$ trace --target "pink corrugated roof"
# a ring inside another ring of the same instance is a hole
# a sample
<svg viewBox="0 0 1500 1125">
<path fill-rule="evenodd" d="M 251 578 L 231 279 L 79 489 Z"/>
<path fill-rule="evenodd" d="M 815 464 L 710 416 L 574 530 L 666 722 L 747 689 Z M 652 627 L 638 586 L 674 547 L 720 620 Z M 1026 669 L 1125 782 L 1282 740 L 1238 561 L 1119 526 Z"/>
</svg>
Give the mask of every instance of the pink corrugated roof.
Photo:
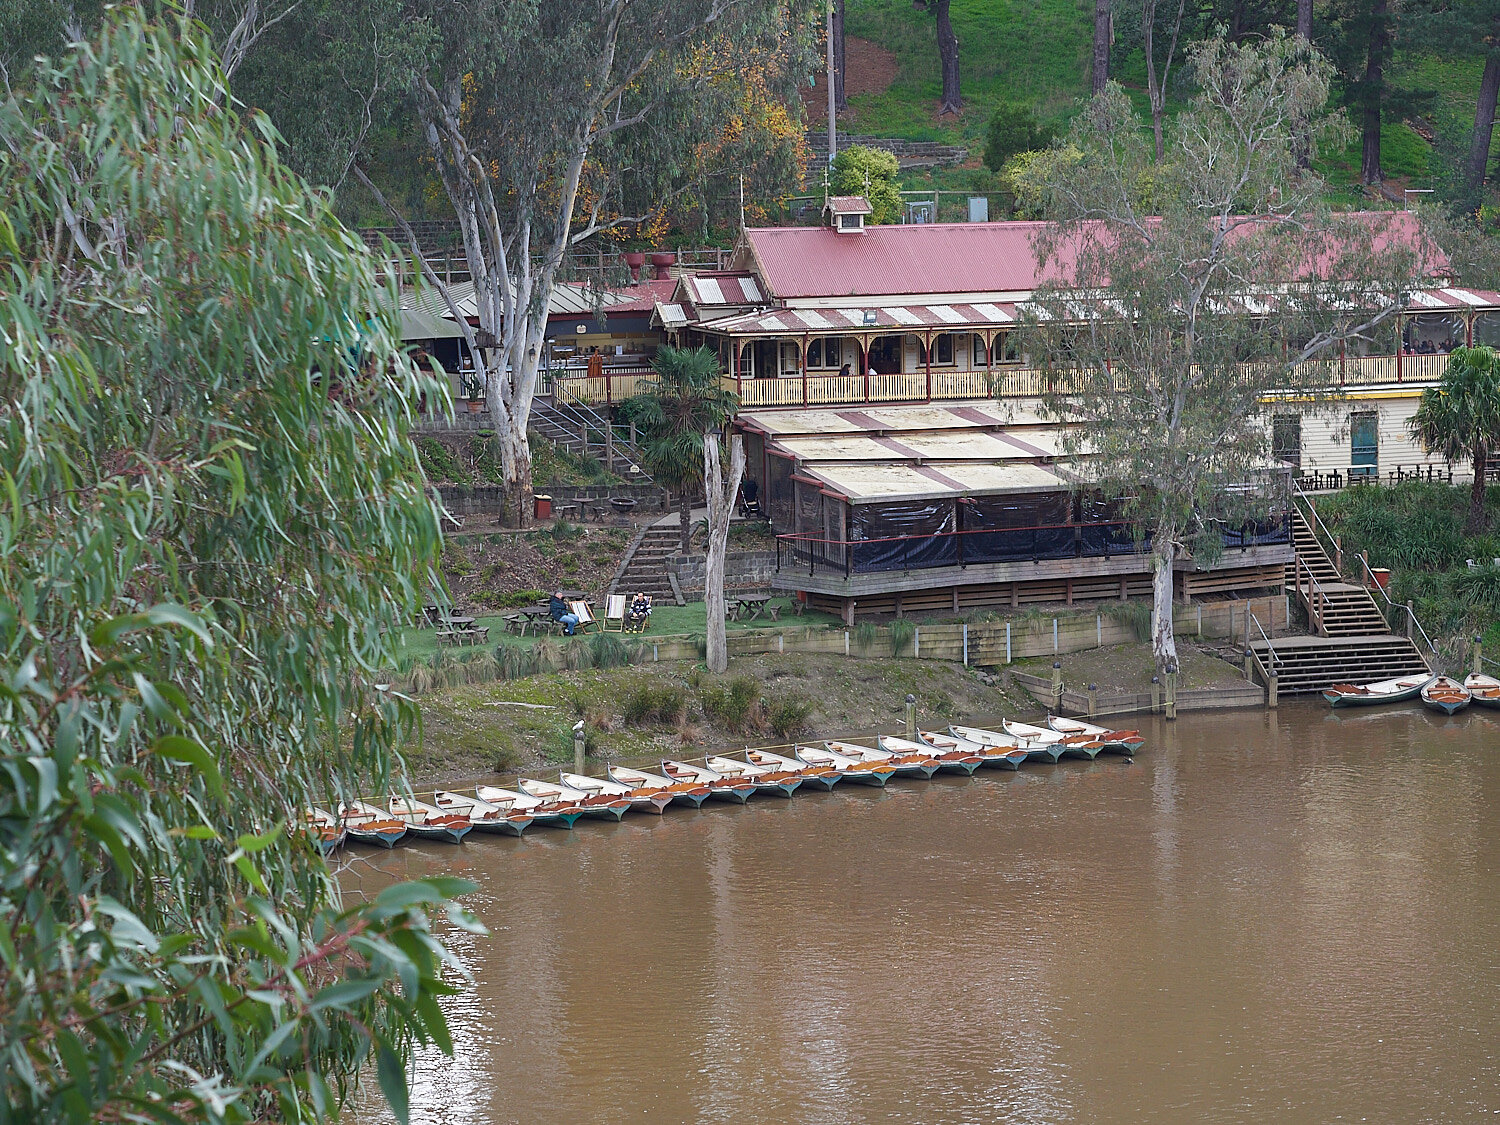
<svg viewBox="0 0 1500 1125">
<path fill-rule="evenodd" d="M 1071 272 L 1076 257 L 1065 249 L 1045 275 L 1038 271 L 1032 240 L 1047 225 L 1039 222 L 1008 221 L 988 223 L 924 224 L 868 227 L 858 238 L 823 227 L 750 228 L 744 233 L 771 296 L 780 299 L 861 297 L 906 294 L 944 294 L 1028 292 L 1045 283 L 1061 280 Z M 1418 216 L 1402 212 L 1363 212 L 1345 217 L 1391 224 L 1379 242 L 1419 239 Z M 1437 275 L 1445 264 L 1434 249 L 1429 258 Z M 1325 251 L 1315 268 L 1330 264 Z"/>
<path fill-rule="evenodd" d="M 873 328 L 903 330 L 933 329 L 955 331 L 1014 324 L 1018 317 L 1013 303 L 982 303 L 975 305 L 961 304 L 909 304 L 868 306 L 857 308 L 822 308 L 816 309 L 782 308 L 699 321 L 702 330 L 731 335 L 806 334 L 815 335 Z M 875 313 L 875 324 L 866 324 L 865 312 Z"/>
</svg>

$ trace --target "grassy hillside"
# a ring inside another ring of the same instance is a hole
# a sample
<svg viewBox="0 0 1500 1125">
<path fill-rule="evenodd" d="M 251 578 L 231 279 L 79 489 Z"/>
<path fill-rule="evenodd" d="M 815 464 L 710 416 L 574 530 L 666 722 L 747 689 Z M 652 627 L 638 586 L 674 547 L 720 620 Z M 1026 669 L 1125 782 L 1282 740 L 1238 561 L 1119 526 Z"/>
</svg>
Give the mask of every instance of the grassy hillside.
<svg viewBox="0 0 1500 1125">
<path fill-rule="evenodd" d="M 895 56 L 896 74 L 886 90 L 854 95 L 844 127 L 853 132 L 968 145 L 977 159 L 991 108 L 1000 100 L 1032 104 L 1043 119 L 1064 126 L 1080 99 L 1087 95 L 1093 6 L 1089 0 L 952 0 L 951 16 L 960 44 L 962 89 L 967 109 L 960 118 L 936 116 L 940 87 L 934 17 L 906 0 L 847 0 L 847 34 L 871 41 Z M 1481 66 L 1477 61 L 1426 55 L 1398 55 L 1394 69 L 1395 82 L 1438 92 L 1430 117 L 1416 122 L 1388 122 L 1382 130 L 1383 163 L 1394 187 L 1428 188 L 1436 186 L 1447 158 L 1440 150 L 1445 141 L 1466 150 Z M 1322 165 L 1341 202 L 1360 199 L 1358 141 L 1343 154 L 1330 154 Z M 1139 49 L 1117 62 L 1115 77 L 1135 95 L 1140 112 L 1147 115 L 1145 66 Z M 973 169 L 903 176 L 907 187 L 979 187 Z M 1117 36 L 1138 35 L 1134 28 L 1119 27 Z"/>
</svg>

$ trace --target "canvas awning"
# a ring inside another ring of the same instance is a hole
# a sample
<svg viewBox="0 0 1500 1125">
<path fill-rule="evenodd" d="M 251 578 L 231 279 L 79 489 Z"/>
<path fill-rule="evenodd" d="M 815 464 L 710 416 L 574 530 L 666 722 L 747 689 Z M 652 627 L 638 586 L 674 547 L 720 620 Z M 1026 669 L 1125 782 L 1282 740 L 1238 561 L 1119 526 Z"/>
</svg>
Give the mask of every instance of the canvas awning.
<svg viewBox="0 0 1500 1125">
<path fill-rule="evenodd" d="M 402 341 L 412 341 L 463 338 L 462 328 L 453 320 L 416 309 L 400 309 Z"/>
</svg>

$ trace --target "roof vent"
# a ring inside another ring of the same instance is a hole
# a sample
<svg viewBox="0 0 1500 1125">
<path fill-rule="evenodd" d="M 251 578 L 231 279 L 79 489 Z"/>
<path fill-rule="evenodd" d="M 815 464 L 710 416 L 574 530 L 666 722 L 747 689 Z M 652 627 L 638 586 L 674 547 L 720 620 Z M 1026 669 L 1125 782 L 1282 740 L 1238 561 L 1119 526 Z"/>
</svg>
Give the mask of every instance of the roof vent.
<svg viewBox="0 0 1500 1125">
<path fill-rule="evenodd" d="M 823 218 L 826 225 L 841 233 L 862 233 L 864 229 L 865 217 L 873 212 L 872 206 L 864 196 L 833 196 L 828 199 L 823 210 Z"/>
</svg>

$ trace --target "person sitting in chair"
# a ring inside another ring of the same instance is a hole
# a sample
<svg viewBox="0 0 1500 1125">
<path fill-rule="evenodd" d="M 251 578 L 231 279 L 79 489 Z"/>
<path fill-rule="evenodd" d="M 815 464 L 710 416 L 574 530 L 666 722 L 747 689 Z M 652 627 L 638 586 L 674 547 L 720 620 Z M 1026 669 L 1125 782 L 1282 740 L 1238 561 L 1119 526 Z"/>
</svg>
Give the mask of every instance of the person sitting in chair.
<svg viewBox="0 0 1500 1125">
<path fill-rule="evenodd" d="M 572 636 L 579 621 L 579 617 L 571 611 L 567 603 L 563 598 L 561 590 L 556 590 L 549 600 L 549 615 L 551 619 L 562 624 L 566 635 Z"/>
<path fill-rule="evenodd" d="M 626 626 L 633 631 L 644 631 L 652 608 L 652 601 L 649 595 L 642 593 L 637 593 L 631 601 L 628 608 Z"/>
</svg>

